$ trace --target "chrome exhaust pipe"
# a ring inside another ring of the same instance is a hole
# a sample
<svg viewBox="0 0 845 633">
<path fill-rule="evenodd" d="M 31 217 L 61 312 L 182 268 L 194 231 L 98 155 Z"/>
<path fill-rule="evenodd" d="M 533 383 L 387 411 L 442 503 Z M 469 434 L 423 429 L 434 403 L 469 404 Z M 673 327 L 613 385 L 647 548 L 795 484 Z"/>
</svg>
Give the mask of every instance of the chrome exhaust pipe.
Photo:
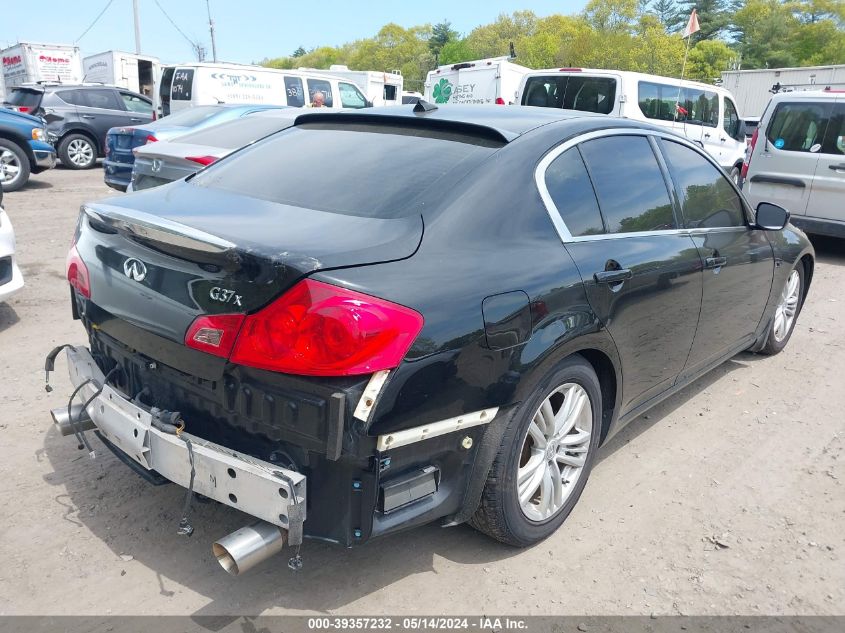
<svg viewBox="0 0 845 633">
<path fill-rule="evenodd" d="M 62 436 L 74 435 L 76 431 L 88 431 L 96 428 L 96 426 L 86 411 L 83 411 L 83 405 L 80 403 L 74 403 L 69 410 L 75 424 L 71 424 L 71 417 L 68 416 L 68 409 L 66 406 L 57 408 L 51 410 L 51 415 Z"/>
<path fill-rule="evenodd" d="M 252 525 L 241 528 L 213 543 L 212 552 L 225 571 L 234 576 L 245 572 L 270 557 L 282 551 L 286 541 L 287 531 L 277 526 L 264 521 L 258 521 Z"/>
</svg>

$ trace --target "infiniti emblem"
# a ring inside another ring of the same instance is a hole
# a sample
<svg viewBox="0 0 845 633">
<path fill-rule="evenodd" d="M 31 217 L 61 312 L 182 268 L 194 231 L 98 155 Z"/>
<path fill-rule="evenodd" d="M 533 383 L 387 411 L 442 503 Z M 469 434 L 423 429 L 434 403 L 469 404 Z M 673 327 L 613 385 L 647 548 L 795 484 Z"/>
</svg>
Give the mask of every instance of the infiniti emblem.
<svg viewBox="0 0 845 633">
<path fill-rule="evenodd" d="M 161 159 L 155 158 L 157 159 L 153 159 L 151 164 L 151 168 L 154 173 L 158 173 L 161 169 L 163 163 Z"/>
<path fill-rule="evenodd" d="M 123 267 L 124 272 L 127 277 L 135 281 L 140 282 L 144 280 L 147 274 L 147 269 L 144 263 L 138 259 L 134 258 L 129 258 L 125 260 Z"/>
</svg>

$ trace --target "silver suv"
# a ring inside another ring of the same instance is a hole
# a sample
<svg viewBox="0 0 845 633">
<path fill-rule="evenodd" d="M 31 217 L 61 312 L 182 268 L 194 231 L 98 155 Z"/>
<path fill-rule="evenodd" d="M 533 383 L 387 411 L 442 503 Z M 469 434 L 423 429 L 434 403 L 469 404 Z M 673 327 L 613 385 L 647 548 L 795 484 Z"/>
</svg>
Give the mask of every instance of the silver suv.
<svg viewBox="0 0 845 633">
<path fill-rule="evenodd" d="M 776 203 L 790 210 L 792 223 L 810 233 L 845 238 L 845 91 L 826 90 L 819 91 L 804 91 L 775 94 L 769 102 L 751 141 L 750 160 L 743 190 L 753 207 L 763 201 Z"/>
</svg>

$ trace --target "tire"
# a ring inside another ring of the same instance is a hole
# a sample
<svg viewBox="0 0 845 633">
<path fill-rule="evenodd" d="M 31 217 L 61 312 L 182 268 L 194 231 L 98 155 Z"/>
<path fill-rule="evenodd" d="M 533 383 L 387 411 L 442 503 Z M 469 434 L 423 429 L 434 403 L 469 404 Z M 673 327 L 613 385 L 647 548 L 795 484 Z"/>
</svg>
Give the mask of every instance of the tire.
<svg viewBox="0 0 845 633">
<path fill-rule="evenodd" d="M 548 537 L 563 523 L 579 499 L 593 465 L 601 434 L 602 406 L 600 383 L 592 367 L 582 356 L 574 355 L 566 359 L 540 381 L 532 394 L 520 405 L 504 434 L 483 490 L 480 505 L 469 523 L 478 530 L 504 543 L 519 547 L 530 546 Z M 554 413 L 565 412 L 567 403 L 577 404 L 585 395 L 587 400 L 571 431 L 557 439 L 547 440 L 545 446 L 535 441 L 543 421 L 542 409 L 548 403 Z M 544 486 L 551 496 L 553 506 L 543 508 Z M 543 470 L 541 481 L 525 474 Z M 579 461 L 579 455 L 583 465 L 577 470 L 567 462 Z M 521 503 L 518 483 L 524 480 L 522 493 L 525 503 Z M 562 485 L 558 488 L 552 472 L 557 472 Z M 588 438 L 582 437 L 588 423 L 590 427 Z M 539 481 L 536 492 L 531 490 L 534 481 Z M 532 462 L 539 464 L 539 468 L 532 468 Z"/>
<path fill-rule="evenodd" d="M 58 154 L 64 166 L 68 168 L 78 170 L 89 169 L 95 166 L 97 158 L 97 149 L 96 144 L 89 136 L 82 134 L 77 133 L 70 134 L 63 138 L 58 147 Z"/>
<path fill-rule="evenodd" d="M 30 175 L 30 161 L 25 151 L 16 143 L 10 140 L 0 138 L 0 182 L 4 192 L 10 192 L 19 190 L 28 182 Z"/>
<path fill-rule="evenodd" d="M 804 278 L 804 269 L 800 260 L 790 273 L 779 298 L 767 335 L 766 342 L 760 353 L 768 355 L 777 354 L 785 348 L 792 334 L 803 304 Z M 785 319 L 786 323 L 779 321 L 779 319 Z"/>
<path fill-rule="evenodd" d="M 741 188 L 742 183 L 741 172 L 741 166 L 734 165 L 731 169 L 729 173 L 730 178 L 737 186 Z"/>
</svg>

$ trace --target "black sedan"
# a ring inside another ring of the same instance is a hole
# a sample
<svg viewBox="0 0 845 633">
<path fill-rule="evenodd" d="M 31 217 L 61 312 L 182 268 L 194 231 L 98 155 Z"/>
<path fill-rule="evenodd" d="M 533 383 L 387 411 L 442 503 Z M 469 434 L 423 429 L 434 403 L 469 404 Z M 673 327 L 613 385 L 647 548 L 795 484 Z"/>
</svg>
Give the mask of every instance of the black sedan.
<svg viewBox="0 0 845 633">
<path fill-rule="evenodd" d="M 260 518 L 259 522 L 216 543 L 215 554 L 233 574 L 304 536 L 350 545 L 437 519 L 447 526 L 467 522 L 502 542 L 524 547 L 547 537 L 566 519 L 583 490 L 601 444 L 634 418 L 742 350 L 774 354 L 787 344 L 813 277 L 814 253 L 804 234 L 789 225 L 786 210 L 764 203 L 754 211 L 716 163 L 695 145 L 662 129 L 627 120 L 529 108 L 435 106 L 424 103 L 355 113 L 303 113 L 292 127 L 241 150 L 180 183 L 84 206 L 68 262 L 74 310 L 89 334 L 90 348 L 69 348 L 71 378 L 88 406 L 69 422 L 60 408 L 55 419 L 70 433 L 95 427 L 107 444 L 140 473 L 171 481 Z"/>
</svg>

